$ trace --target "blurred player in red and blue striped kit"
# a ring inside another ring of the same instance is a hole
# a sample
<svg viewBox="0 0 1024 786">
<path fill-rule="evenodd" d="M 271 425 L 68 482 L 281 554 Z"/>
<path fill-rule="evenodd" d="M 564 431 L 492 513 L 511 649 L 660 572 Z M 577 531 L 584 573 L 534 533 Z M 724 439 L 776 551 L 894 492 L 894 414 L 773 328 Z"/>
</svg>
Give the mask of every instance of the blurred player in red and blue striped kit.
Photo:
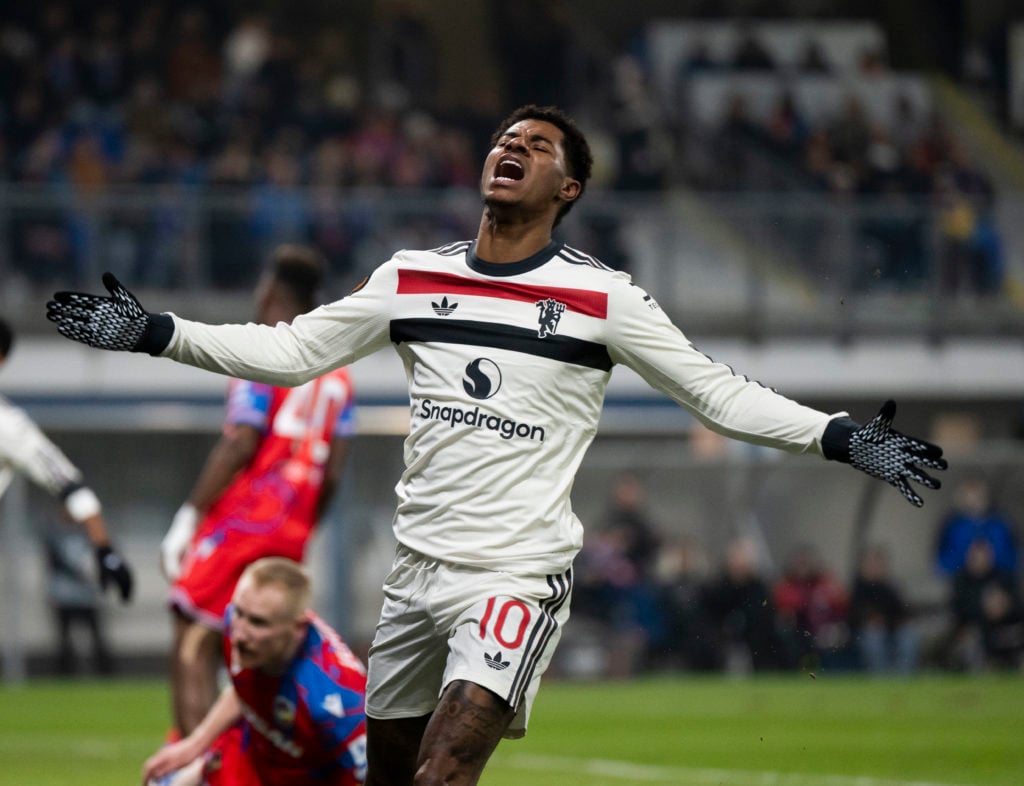
<svg viewBox="0 0 1024 786">
<path fill-rule="evenodd" d="M 191 734 L 157 752 L 144 763 L 143 776 L 147 783 L 171 777 L 171 783 L 210 786 L 259 786 L 288 783 L 292 786 L 355 786 L 363 782 L 366 768 L 365 733 L 365 668 L 337 634 L 308 608 L 311 593 L 308 573 L 295 561 L 275 557 L 258 560 L 245 569 L 225 613 L 224 658 L 232 681 Z"/>
<path fill-rule="evenodd" d="M 355 395 L 348 371 L 342 367 L 298 387 L 286 388 L 235 379 L 230 380 L 224 431 L 201 472 L 186 503 L 180 507 L 161 545 L 161 567 L 170 582 L 174 633 L 171 680 L 174 717 L 177 732 L 184 736 L 194 730 L 216 699 L 222 617 L 243 569 L 261 557 L 278 556 L 302 562 L 308 541 L 340 482 L 353 428 Z M 270 325 L 288 321 L 313 308 L 322 273 L 322 260 L 317 252 L 303 246 L 283 245 L 276 249 L 257 289 L 257 321 Z"/>
</svg>

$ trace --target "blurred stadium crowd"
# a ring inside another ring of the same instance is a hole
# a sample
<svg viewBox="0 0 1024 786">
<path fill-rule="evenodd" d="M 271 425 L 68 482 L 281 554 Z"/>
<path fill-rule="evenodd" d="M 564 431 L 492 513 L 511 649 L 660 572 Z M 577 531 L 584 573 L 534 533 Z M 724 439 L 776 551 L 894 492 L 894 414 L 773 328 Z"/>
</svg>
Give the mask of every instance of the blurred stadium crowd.
<svg viewBox="0 0 1024 786">
<path fill-rule="evenodd" d="M 883 82 L 890 73 L 884 41 L 836 62 L 825 42 L 806 35 L 796 62 L 779 62 L 753 29 L 736 22 L 730 50 L 715 52 L 697 38 L 671 68 L 671 84 L 657 84 L 649 37 L 642 31 L 593 30 L 559 2 L 490 3 L 499 90 L 441 101 L 440 45 L 417 3 L 377 2 L 371 25 L 325 25 L 312 13 L 305 22 L 272 3 L 269 11 L 242 11 L 220 3 L 109 3 L 98 6 L 54 0 L 6 10 L 0 23 L 0 177 L 21 187 L 46 186 L 82 200 L 124 186 L 143 185 L 245 194 L 247 217 L 211 243 L 213 285 L 236 285 L 247 253 L 282 239 L 315 243 L 342 274 L 353 266 L 364 219 L 336 218 L 342 191 L 354 188 L 473 189 L 492 127 L 511 107 L 528 102 L 561 104 L 583 120 L 600 157 L 593 187 L 622 191 L 659 191 L 678 184 L 716 192 L 794 191 L 884 198 L 885 215 L 864 221 L 858 231 L 879 248 L 879 269 L 900 283 L 918 285 L 924 275 L 928 220 L 920 209 L 938 206 L 942 212 L 946 287 L 998 293 L 1004 272 L 998 230 L 991 219 L 994 185 L 939 116 L 900 92 L 882 112 L 870 112 L 852 90 L 842 102 L 812 116 L 793 90 L 806 77 L 852 86 Z M 36 283 L 75 277 L 89 230 L 78 222 L 37 215 L 14 221 L 15 266 Z M 126 218 L 112 244 L 138 280 L 164 287 L 178 282 L 158 250 L 182 232 L 182 217 L 157 206 L 146 231 L 160 239 L 144 245 Z M 711 116 L 696 116 L 689 106 L 693 81 L 725 74 L 771 78 L 777 98 L 766 114 L 750 111 L 743 81 L 718 95 Z M 593 251 L 618 263 L 614 242 Z M 802 227 L 793 242 L 807 244 L 809 231 Z"/>
<path fill-rule="evenodd" d="M 736 673 L 792 671 L 827 672 L 861 671 L 874 674 L 909 675 L 922 669 L 974 672 L 1024 669 L 1024 605 L 1020 592 L 1019 548 L 1013 519 L 994 504 L 988 481 L 981 475 L 966 476 L 958 485 L 953 506 L 938 517 L 928 558 L 946 596 L 935 603 L 911 602 L 909 589 L 892 570 L 888 547 L 877 543 L 865 543 L 850 577 L 839 576 L 810 542 L 798 544 L 774 567 L 756 531 L 729 540 L 718 564 L 712 564 L 705 546 L 695 537 L 664 531 L 646 509 L 644 482 L 628 471 L 613 483 L 606 519 L 590 532 L 577 562 L 572 627 L 567 633 L 565 669 L 575 676 L 626 676 L 653 670 L 676 669 Z"/>
</svg>

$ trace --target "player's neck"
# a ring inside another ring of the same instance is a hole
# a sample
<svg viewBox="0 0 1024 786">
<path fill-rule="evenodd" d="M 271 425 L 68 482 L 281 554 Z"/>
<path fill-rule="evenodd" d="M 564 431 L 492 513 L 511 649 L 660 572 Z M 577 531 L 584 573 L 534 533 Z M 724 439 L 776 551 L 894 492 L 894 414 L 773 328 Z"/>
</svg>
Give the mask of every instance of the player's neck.
<svg viewBox="0 0 1024 786">
<path fill-rule="evenodd" d="M 491 210 L 484 210 L 476 242 L 476 254 L 482 260 L 494 263 L 514 263 L 530 257 L 543 249 L 551 242 L 552 228 L 551 222 L 546 216 L 542 219 L 522 222 L 510 222 L 499 220 Z"/>
</svg>

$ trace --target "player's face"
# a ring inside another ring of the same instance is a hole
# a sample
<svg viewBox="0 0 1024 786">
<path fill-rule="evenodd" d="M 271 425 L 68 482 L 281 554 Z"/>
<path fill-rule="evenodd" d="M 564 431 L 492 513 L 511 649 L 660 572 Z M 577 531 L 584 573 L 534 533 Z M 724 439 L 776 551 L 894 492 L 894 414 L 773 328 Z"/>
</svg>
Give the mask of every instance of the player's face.
<svg viewBox="0 0 1024 786">
<path fill-rule="evenodd" d="M 580 189 L 580 183 L 569 176 L 564 149 L 564 134 L 558 127 L 546 121 L 534 119 L 527 119 L 510 126 L 498 140 L 485 161 L 481 181 L 481 190 L 485 203 L 493 209 L 516 207 L 530 211 L 544 211 L 576 198 Z"/>
<path fill-rule="evenodd" d="M 232 660 L 235 665 L 242 668 L 254 668 L 278 674 L 285 670 L 302 635 L 304 620 L 297 617 L 284 588 L 274 584 L 258 586 L 243 578 L 236 589 L 232 602 L 234 607 L 229 634 L 232 646 Z"/>
</svg>

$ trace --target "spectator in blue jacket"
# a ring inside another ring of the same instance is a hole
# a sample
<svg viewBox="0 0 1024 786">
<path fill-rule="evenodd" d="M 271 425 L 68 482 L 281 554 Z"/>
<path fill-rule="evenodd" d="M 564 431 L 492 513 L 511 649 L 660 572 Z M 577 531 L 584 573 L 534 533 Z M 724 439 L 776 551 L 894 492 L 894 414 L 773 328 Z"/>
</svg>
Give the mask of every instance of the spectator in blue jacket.
<svg viewBox="0 0 1024 786">
<path fill-rule="evenodd" d="M 964 569 L 969 546 L 977 539 L 983 539 L 991 545 L 996 568 L 1016 576 L 1018 563 L 1017 544 L 1012 525 L 1007 516 L 997 509 L 992 502 L 989 485 L 986 479 L 980 476 L 970 476 L 962 481 L 956 490 L 954 506 L 942 522 L 936 538 L 935 554 L 937 568 L 942 575 L 952 578 Z"/>
</svg>

